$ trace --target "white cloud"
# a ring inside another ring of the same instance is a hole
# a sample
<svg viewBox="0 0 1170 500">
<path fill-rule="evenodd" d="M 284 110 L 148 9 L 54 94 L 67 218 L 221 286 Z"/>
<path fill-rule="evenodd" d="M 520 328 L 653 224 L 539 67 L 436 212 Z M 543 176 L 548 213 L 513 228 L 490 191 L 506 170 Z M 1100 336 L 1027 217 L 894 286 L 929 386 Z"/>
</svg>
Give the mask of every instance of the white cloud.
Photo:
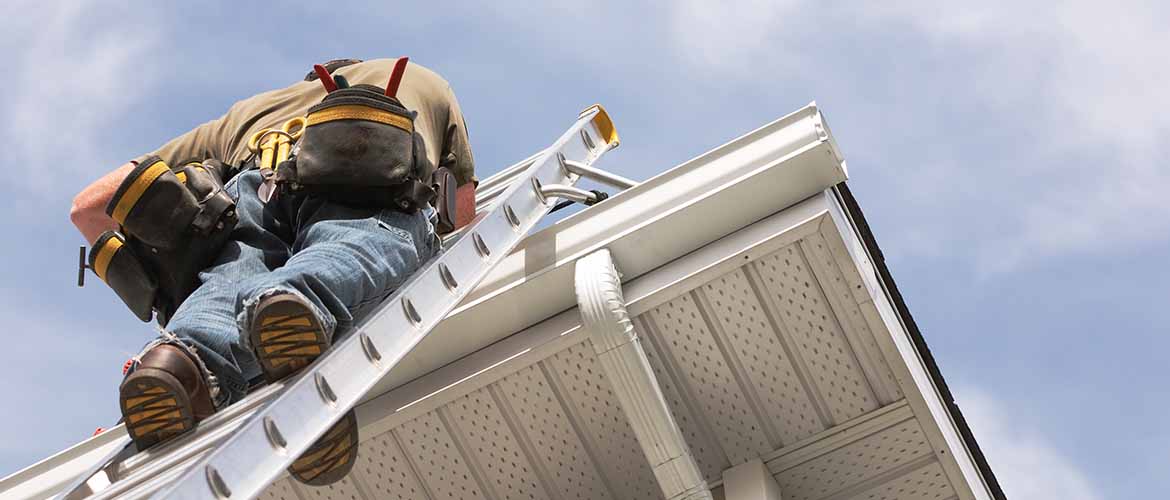
<svg viewBox="0 0 1170 500">
<path fill-rule="evenodd" d="M 681 49 L 677 53 L 683 60 L 699 68 L 715 69 L 720 77 L 751 78 L 757 68 L 779 64 L 785 68 L 794 69 L 799 65 L 799 54 L 790 47 L 772 42 L 789 27 L 786 21 L 789 14 L 796 12 L 800 2 L 796 0 L 745 0 L 738 2 L 715 2 L 700 0 L 681 0 L 673 3 L 667 19 L 674 41 Z M 700 74 L 696 76 L 716 76 Z"/>
<path fill-rule="evenodd" d="M 886 22 L 903 22 L 926 34 L 933 43 L 979 51 L 989 55 L 979 75 L 995 85 L 976 86 L 970 97 L 982 100 L 1005 118 L 1004 127 L 1030 129 L 1035 136 L 1035 164 L 1009 165 L 1011 169 L 1032 169 L 1046 177 L 1018 208 L 1019 225 L 983 248 L 981 258 L 984 271 L 1008 271 L 1026 259 L 1085 250 L 1093 251 L 1124 243 L 1161 237 L 1170 226 L 1170 170 L 1161 167 L 1161 159 L 1169 149 L 1164 141 L 1170 131 L 1170 66 L 1161 61 L 1170 49 L 1170 34 L 1163 27 L 1164 7 L 1154 2 L 1120 2 L 1107 5 L 1096 2 L 1022 2 L 993 1 L 941 8 L 938 2 L 894 3 L 895 9 L 874 12 L 875 19 Z M 1075 157 L 1072 161 L 1044 162 L 1045 156 Z M 1003 248 L 1013 249 L 1004 258 Z"/>
<path fill-rule="evenodd" d="M 924 144 L 935 156 L 906 153 L 904 160 L 930 162 L 926 165 L 888 164 L 892 195 L 906 200 L 919 213 L 903 218 L 906 234 L 938 234 L 943 239 L 975 241 L 952 250 L 974 260 L 983 273 L 1006 271 L 1051 256 L 1106 251 L 1116 246 L 1162 240 L 1170 230 L 1170 170 L 1162 165 L 1170 149 L 1170 67 L 1164 60 L 1170 49 L 1170 31 L 1163 29 L 1168 7 L 1155 1 L 1088 2 L 990 1 L 969 3 L 912 0 L 825 5 L 811 2 L 675 2 L 669 19 L 682 59 L 728 87 L 771 86 L 787 81 L 810 82 L 850 102 L 821 102 L 838 113 L 866 119 L 873 143 L 908 132 L 895 127 L 923 128 L 940 107 L 958 111 L 937 125 L 952 131 L 951 143 Z M 974 227 L 953 217 L 980 202 L 983 227 Z M 884 101 L 872 105 L 866 98 L 882 91 L 904 97 L 906 110 Z M 1018 138 L 1014 144 L 968 138 L 971 133 Z M 923 166 L 958 178 L 917 178 Z M 855 161 L 855 170 L 877 165 Z M 879 109 L 888 116 L 874 116 L 872 109 Z"/>
<path fill-rule="evenodd" d="M 106 159 L 99 139 L 118 127 L 136 96 L 147 90 L 153 81 L 152 75 L 137 71 L 135 61 L 157 42 L 160 31 L 149 27 L 141 11 L 124 11 L 115 16 L 105 7 L 86 1 L 70 2 L 21 2 L 10 10 L 20 15 L 6 15 L 0 23 L 3 46 L 16 57 L 6 62 L 18 70 L 6 73 L 6 90 L 0 101 L 8 113 L 2 130 L 6 145 L 6 162 L 22 166 L 23 175 L 7 177 L 10 186 L 33 195 L 45 197 L 60 195 L 60 182 L 74 176 L 94 177 L 93 164 L 78 159 L 89 159 L 96 163 Z M 101 22 L 104 16 L 117 17 L 116 22 Z"/>
<path fill-rule="evenodd" d="M 1020 424 L 1021 419 L 1015 418 L 996 400 L 980 390 L 966 388 L 957 392 L 960 406 L 1007 497 L 1034 500 L 1095 500 L 1102 498 L 1086 475 L 1059 450 L 1048 442 L 1039 431 Z"/>
</svg>

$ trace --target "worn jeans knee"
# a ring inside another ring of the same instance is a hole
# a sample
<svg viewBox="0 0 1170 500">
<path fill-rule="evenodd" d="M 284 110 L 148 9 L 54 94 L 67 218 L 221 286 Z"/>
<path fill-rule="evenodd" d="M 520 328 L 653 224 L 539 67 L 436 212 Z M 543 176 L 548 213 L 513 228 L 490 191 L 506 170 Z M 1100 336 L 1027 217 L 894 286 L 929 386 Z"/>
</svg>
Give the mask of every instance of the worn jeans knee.
<svg viewBox="0 0 1170 500">
<path fill-rule="evenodd" d="M 262 298 L 281 292 L 293 293 L 309 302 L 329 334 L 334 335 L 347 329 L 371 311 L 436 252 L 434 234 L 428 211 L 407 214 L 392 210 L 352 207 L 310 197 L 304 201 L 297 214 L 298 221 L 292 255 L 284 265 L 270 272 L 253 277 L 239 290 L 236 320 L 243 332 L 251 327 L 256 305 Z"/>
<path fill-rule="evenodd" d="M 240 219 L 230 241 L 212 266 L 200 273 L 201 285 L 180 307 L 167 328 L 194 350 L 210 372 L 215 375 L 229 403 L 243 398 L 249 382 L 260 379 L 260 368 L 246 339 L 255 304 L 266 295 L 283 291 L 298 294 L 312 305 L 322 324 L 335 334 L 343 332 L 372 311 L 438 250 L 429 208 L 411 215 L 395 211 L 351 207 L 312 197 L 291 197 L 265 205 L 256 195 L 262 179 L 258 170 L 242 171 L 225 186 L 236 201 Z"/>
</svg>

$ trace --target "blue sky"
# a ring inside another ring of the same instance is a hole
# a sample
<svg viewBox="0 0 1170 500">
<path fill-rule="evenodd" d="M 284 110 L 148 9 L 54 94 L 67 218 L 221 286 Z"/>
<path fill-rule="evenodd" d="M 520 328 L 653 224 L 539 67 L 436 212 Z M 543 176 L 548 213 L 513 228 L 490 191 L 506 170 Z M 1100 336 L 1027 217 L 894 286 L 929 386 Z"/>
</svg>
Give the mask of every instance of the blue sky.
<svg viewBox="0 0 1170 500">
<path fill-rule="evenodd" d="M 820 4 L 796 1 L 534 2 L 321 3 L 188 2 L 177 8 L 150 2 L 103 5 L 87 0 L 54 2 L 6 1 L 0 32 L 6 87 L 0 98 L 3 179 L 0 183 L 0 228 L 9 235 L 0 254 L 0 318 L 7 322 L 0 357 L 0 388 L 9 409 L 0 414 L 0 475 L 7 475 L 79 440 L 117 419 L 116 392 L 122 362 L 153 334 L 95 279 L 83 290 L 73 285 L 79 236 L 68 222 L 69 201 L 78 190 L 104 172 L 223 111 L 236 100 L 299 79 L 312 63 L 338 57 L 370 58 L 406 55 L 448 77 L 464 108 L 482 177 L 548 144 L 580 109 L 596 101 L 606 104 L 623 137 L 623 147 L 606 159 L 606 167 L 635 179 L 647 178 L 814 100 L 822 106 L 849 162 L 852 187 L 865 210 L 895 276 L 1009 497 L 1035 499 L 1150 498 L 1170 489 L 1170 431 L 1160 424 L 1170 407 L 1164 369 L 1170 349 L 1170 271 L 1164 263 L 1170 250 L 1169 92 L 1170 8 L 1161 2 L 911 1 Z"/>
</svg>

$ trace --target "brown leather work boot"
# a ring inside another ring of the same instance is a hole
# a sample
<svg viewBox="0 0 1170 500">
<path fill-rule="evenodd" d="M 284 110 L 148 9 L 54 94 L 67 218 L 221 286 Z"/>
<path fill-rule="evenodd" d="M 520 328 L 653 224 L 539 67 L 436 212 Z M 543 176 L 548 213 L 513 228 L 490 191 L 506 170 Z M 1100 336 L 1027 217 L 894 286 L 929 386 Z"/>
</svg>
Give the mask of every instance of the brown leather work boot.
<svg viewBox="0 0 1170 500">
<path fill-rule="evenodd" d="M 310 306 L 304 299 L 290 293 L 281 293 L 264 298 L 257 304 L 249 333 L 249 339 L 266 379 L 271 383 L 282 379 L 308 366 L 329 348 L 331 340 Z M 324 486 L 343 479 L 352 469 L 356 459 L 359 437 L 355 413 L 351 409 L 288 468 L 289 474 L 300 482 L 315 486 Z"/>
<path fill-rule="evenodd" d="M 193 429 L 197 423 L 215 413 L 215 406 L 211 398 L 208 384 L 201 369 L 186 351 L 176 345 L 160 344 L 151 349 L 142 356 L 136 369 L 124 379 L 119 389 L 119 404 L 127 431 L 140 451 Z"/>
</svg>

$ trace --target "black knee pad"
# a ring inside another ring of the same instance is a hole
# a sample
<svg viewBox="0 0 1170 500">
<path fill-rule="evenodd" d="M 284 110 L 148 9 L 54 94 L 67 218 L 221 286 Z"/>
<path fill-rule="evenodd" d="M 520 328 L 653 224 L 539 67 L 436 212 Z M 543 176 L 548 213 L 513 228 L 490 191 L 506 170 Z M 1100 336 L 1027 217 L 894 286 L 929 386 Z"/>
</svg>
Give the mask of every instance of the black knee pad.
<svg viewBox="0 0 1170 500">
<path fill-rule="evenodd" d="M 106 231 L 97 240 L 89 256 L 89 265 L 99 277 L 112 289 L 140 320 L 147 321 L 151 319 L 158 289 L 158 283 L 155 277 L 138 257 L 123 235 L 113 231 Z"/>
</svg>

